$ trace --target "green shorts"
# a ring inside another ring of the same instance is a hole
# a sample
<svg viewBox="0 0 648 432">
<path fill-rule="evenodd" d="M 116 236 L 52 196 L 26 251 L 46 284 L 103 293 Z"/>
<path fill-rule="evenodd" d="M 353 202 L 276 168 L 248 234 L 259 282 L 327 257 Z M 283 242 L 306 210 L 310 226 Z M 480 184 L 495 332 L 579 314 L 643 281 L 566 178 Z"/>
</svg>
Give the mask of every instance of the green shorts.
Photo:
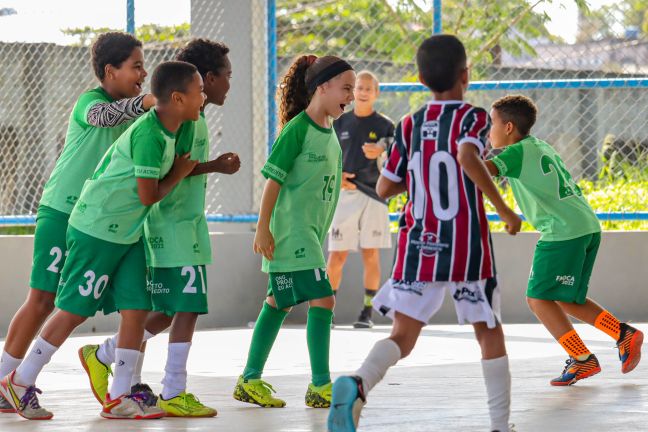
<svg viewBox="0 0 648 432">
<path fill-rule="evenodd" d="M 146 265 L 143 239 L 134 244 L 127 245 L 108 242 L 88 235 L 70 226 L 67 233 L 68 256 L 62 271 L 59 289 L 55 303 L 59 309 L 81 316 L 90 317 L 103 308 L 105 313 L 117 310 L 151 310 L 151 299 L 146 287 Z M 111 305 L 104 307 L 104 302 L 109 292 Z"/>
<path fill-rule="evenodd" d="M 37 213 L 32 268 L 30 280 L 30 287 L 36 289 L 52 293 L 56 293 L 59 285 L 60 273 L 64 265 L 67 253 L 66 240 L 66 233 L 68 225 L 69 214 L 58 211 L 46 206 L 39 206 Z"/>
<path fill-rule="evenodd" d="M 151 295 L 153 310 L 171 316 L 178 312 L 191 312 L 199 314 L 204 314 L 208 313 L 206 270 L 205 265 L 190 266 L 167 268 L 159 268 L 149 267 L 147 282 L 147 289 Z"/>
<path fill-rule="evenodd" d="M 600 243 L 601 237 L 600 232 L 564 241 L 539 241 L 535 250 L 532 268 L 528 279 L 527 297 L 581 304 L 585 303 L 589 286 L 589 282 Z"/>
<path fill-rule="evenodd" d="M 301 303 L 305 301 L 313 300 L 328 297 L 333 295 L 333 291 L 331 286 L 325 269 L 317 269 L 313 269 L 291 272 L 273 272 L 269 273 L 269 278 L 267 295 L 274 297 L 278 309 L 284 309 Z"/>
</svg>

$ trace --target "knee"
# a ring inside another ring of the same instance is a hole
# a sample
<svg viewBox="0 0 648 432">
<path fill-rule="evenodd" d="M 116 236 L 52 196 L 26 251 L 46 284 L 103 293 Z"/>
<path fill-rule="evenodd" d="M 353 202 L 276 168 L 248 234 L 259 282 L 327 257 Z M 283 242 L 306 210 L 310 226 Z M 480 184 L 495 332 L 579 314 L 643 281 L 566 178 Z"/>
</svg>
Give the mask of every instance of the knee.
<svg viewBox="0 0 648 432">
<path fill-rule="evenodd" d="M 533 298 L 529 297 L 526 297 L 527 304 L 530 310 L 533 311 L 535 310 L 535 307 L 537 303 L 537 300 Z"/>
<path fill-rule="evenodd" d="M 323 298 L 309 301 L 309 305 L 312 307 L 318 307 L 333 310 L 335 306 L 335 297 L 333 296 Z"/>
<path fill-rule="evenodd" d="M 329 258 L 329 266 L 337 269 L 338 268 L 342 267 L 345 263 L 348 253 L 349 252 L 346 252 L 334 251 L 330 253 Z"/>
<path fill-rule="evenodd" d="M 39 315 L 48 315 L 54 310 L 55 304 L 54 305 L 55 295 L 52 293 L 36 290 L 31 290 L 27 302 L 32 310 Z"/>
</svg>

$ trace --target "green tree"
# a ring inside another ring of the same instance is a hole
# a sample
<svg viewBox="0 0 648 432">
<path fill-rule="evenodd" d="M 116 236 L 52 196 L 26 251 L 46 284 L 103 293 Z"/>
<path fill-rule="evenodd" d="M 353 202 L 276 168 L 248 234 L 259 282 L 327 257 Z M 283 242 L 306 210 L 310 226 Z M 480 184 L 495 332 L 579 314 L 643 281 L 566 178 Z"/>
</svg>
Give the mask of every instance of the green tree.
<svg viewBox="0 0 648 432">
<path fill-rule="evenodd" d="M 190 23 L 183 23 L 183 24 L 171 26 L 162 26 L 155 24 L 146 24 L 136 28 L 136 37 L 144 43 L 154 43 L 158 42 L 173 43 L 181 42 L 187 40 L 190 36 Z M 73 28 L 63 29 L 62 32 L 67 35 L 74 36 L 79 38 L 76 45 L 83 46 L 88 46 L 92 44 L 100 34 L 123 30 L 117 29 L 112 29 L 107 27 L 97 28 L 86 26 L 79 28 Z"/>
</svg>

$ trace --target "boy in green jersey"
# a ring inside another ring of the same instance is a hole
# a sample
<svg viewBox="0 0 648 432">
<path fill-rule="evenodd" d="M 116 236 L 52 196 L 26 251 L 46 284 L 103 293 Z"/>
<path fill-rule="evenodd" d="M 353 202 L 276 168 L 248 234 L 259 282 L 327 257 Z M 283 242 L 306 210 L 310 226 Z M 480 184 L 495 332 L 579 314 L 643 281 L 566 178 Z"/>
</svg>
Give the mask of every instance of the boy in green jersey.
<svg viewBox="0 0 648 432">
<path fill-rule="evenodd" d="M 144 227 L 149 268 L 148 287 L 152 297 L 153 311 L 147 318 L 144 335 L 145 341 L 171 326 L 162 395 L 157 399 L 149 386 L 141 383 L 141 371 L 144 354 L 143 349 L 135 369 L 132 381 L 133 391 L 147 392 L 170 417 L 205 417 L 217 415 L 215 410 L 204 405 L 192 394 L 186 392 L 187 376 L 186 366 L 197 317 L 208 312 L 207 295 L 206 265 L 211 263 L 211 248 L 205 212 L 206 173 L 234 174 L 240 168 L 240 161 L 235 153 L 226 153 L 209 162 L 209 135 L 204 113 L 205 107 L 210 104 L 223 105 L 230 87 L 231 64 L 228 58 L 229 48 L 221 43 L 203 39 L 193 39 L 177 54 L 176 59 L 195 65 L 203 79 L 206 99 L 198 122 L 185 122 L 178 131 L 176 153 L 180 155 L 191 152 L 191 158 L 201 162 L 188 177 L 181 181 L 171 193 L 152 208 Z M 116 334 L 101 345 L 86 345 L 79 350 L 81 361 L 89 376 L 92 390 L 100 402 L 104 399 L 111 370 L 110 365 L 115 362 Z"/>
<path fill-rule="evenodd" d="M 281 121 L 283 128 L 262 171 L 267 180 L 263 193 L 253 251 L 263 254 L 262 271 L 270 274 L 266 300 L 255 325 L 246 366 L 236 385 L 233 397 L 238 400 L 266 407 L 284 407 L 286 402 L 271 395 L 272 387 L 261 379 L 264 366 L 283 321 L 292 306 L 308 300 L 307 339 L 312 375 L 305 398 L 307 406 L 320 408 L 330 406 L 331 382 L 328 362 L 331 324 L 335 302 L 332 289 L 326 273 L 322 246 L 333 217 L 339 194 L 341 170 L 341 149 L 331 123 L 331 118 L 337 118 L 343 114 L 345 106 L 353 101 L 355 74 L 347 62 L 333 56 L 318 57 L 312 55 L 298 57 L 284 78 L 281 88 Z"/>
<path fill-rule="evenodd" d="M 64 147 L 44 188 L 37 214 L 33 261 L 28 295 L 26 300 L 14 316 L 10 325 L 0 360 L 0 379 L 18 367 L 39 329 L 54 308 L 54 301 L 59 283 L 60 271 L 63 267 L 67 253 L 65 238 L 69 216 L 85 181 L 92 176 L 95 168 L 110 145 L 126 130 L 133 120 L 148 110 L 155 102 L 153 95 L 140 95 L 142 83 L 147 75 L 141 42 L 129 34 L 113 32 L 100 35 L 92 48 L 92 65 L 100 86 L 80 95 L 71 113 Z M 0 395 L 0 412 L 13 412 L 11 405 Z"/>
<path fill-rule="evenodd" d="M 110 292 L 115 306 L 122 314 L 116 354 L 116 367 L 110 393 L 106 397 L 101 416 L 113 419 L 143 419 L 164 417 L 164 411 L 148 404 L 141 392 L 132 393 L 130 383 L 140 352 L 146 316 L 151 309 L 151 298 L 146 288 L 146 265 L 142 235 L 144 223 L 152 205 L 164 198 L 179 182 L 195 168 L 197 161 L 189 160 L 189 154 L 179 157 L 175 153 L 175 133 L 185 120 L 198 120 L 203 103 L 202 80 L 194 65 L 183 62 L 165 62 L 157 67 L 152 78 L 152 89 L 157 101 L 155 109 L 138 119 L 107 151 L 91 179 L 86 182 L 70 217 L 67 235 L 68 257 L 62 271 L 60 286 L 56 298 L 56 306 L 60 309 L 45 325 L 24 362 L 11 374 L 0 381 L 0 390 L 21 416 L 31 419 L 51 419 L 52 414 L 38 405 L 35 383 L 41 370 L 76 327 L 101 309 L 106 293 Z"/>
<path fill-rule="evenodd" d="M 537 109 L 533 101 L 523 95 L 503 97 L 494 103 L 491 112 L 492 124 L 490 139 L 493 147 L 505 151 L 486 162 L 491 175 L 508 178 L 518 205 L 528 220 L 541 234 L 534 256 L 527 289 L 527 301 L 532 311 L 567 352 L 570 357 L 561 375 L 551 381 L 552 385 L 562 386 L 571 384 L 600 372 L 600 366 L 595 355 L 589 351 L 572 326 L 570 316 L 592 325 L 616 340 L 623 373 L 631 372 L 640 361 L 643 338 L 642 332 L 617 319 L 587 296 L 590 278 L 601 239 L 601 229 L 597 218 L 558 154 L 549 144 L 529 134 L 536 120 Z"/>
</svg>

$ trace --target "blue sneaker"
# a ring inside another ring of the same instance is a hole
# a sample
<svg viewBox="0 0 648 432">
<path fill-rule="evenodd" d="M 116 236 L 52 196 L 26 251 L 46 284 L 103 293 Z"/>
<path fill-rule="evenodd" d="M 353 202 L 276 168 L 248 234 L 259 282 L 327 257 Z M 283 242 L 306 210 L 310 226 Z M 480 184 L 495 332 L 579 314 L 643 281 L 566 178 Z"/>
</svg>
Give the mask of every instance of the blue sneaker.
<svg viewBox="0 0 648 432">
<path fill-rule="evenodd" d="M 361 411 L 366 402 L 361 378 L 354 376 L 341 376 L 334 382 L 332 390 L 332 399 L 327 424 L 329 432 L 356 432 L 359 421 Z"/>
<path fill-rule="evenodd" d="M 566 362 L 566 365 L 561 375 L 550 382 L 551 386 L 566 386 L 574 384 L 578 381 L 592 376 L 601 372 L 601 369 L 598 360 L 594 354 L 590 354 L 588 358 L 582 361 L 577 360 L 571 356 Z"/>
</svg>

